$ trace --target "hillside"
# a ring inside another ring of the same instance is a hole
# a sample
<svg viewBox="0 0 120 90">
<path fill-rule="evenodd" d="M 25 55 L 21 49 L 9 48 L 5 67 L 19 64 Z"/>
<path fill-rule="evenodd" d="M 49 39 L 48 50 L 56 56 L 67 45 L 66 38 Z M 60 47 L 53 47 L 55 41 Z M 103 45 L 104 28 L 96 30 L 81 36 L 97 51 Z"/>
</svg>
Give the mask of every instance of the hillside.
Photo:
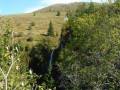
<svg viewBox="0 0 120 90">
<path fill-rule="evenodd" d="M 77 11 L 75 10 L 83 4 L 83 2 L 73 2 L 75 3 L 63 4 L 57 4 L 46 7 L 42 9 L 38 10 L 32 13 L 38 13 L 45 12 L 43 13 L 48 12 L 55 12 L 59 11 L 63 12 L 72 11 Z M 88 5 L 90 3 L 85 3 Z"/>
<path fill-rule="evenodd" d="M 66 14 L 67 8 L 63 9 L 64 5 L 62 4 L 53 5 L 29 14 L 10 15 L 2 16 L 0 18 L 0 90 L 60 90 L 119 90 L 120 88 L 120 28 L 120 1 L 116 0 L 114 3 L 110 2 L 106 3 L 102 3 L 101 5 L 95 4 L 93 2 L 89 3 L 89 7 L 84 3 L 76 11 L 75 8 L 77 3 L 71 3 L 71 8 L 72 12 L 67 12 L 68 21 L 64 21 Z M 70 4 L 66 4 L 65 7 L 66 7 Z"/>
<path fill-rule="evenodd" d="M 62 15 L 58 17 L 57 15 L 56 17 L 56 13 L 50 12 L 52 13 L 41 13 L 35 15 L 35 17 L 32 13 L 28 14 L 12 15 L 4 16 L 5 18 L 9 18 L 11 19 L 10 22 L 13 27 L 15 34 L 16 39 L 15 37 L 15 39 L 16 41 L 21 40 L 25 43 L 27 44 L 31 44 L 34 45 L 44 39 L 52 39 L 52 41 L 54 40 L 55 42 L 53 46 L 57 46 L 59 43 L 59 41 L 61 30 L 62 25 L 64 21 L 65 14 L 64 13 L 60 14 Z M 59 34 L 58 37 L 49 37 L 48 38 L 47 33 L 49 26 L 50 19 L 52 21 L 54 29 L 55 34 L 55 36 L 57 32 Z M 35 39 L 31 42 L 27 42 L 27 37 L 28 39 L 31 36 Z M 29 27 L 32 22 L 36 25 L 32 26 L 31 30 L 28 30 Z M 22 35 L 19 34 L 22 33 Z"/>
<path fill-rule="evenodd" d="M 89 2 L 73 2 L 75 3 L 63 4 L 55 4 L 41 9 L 34 12 L 32 13 L 41 13 L 45 12 L 43 13 L 52 12 L 58 12 L 56 11 L 64 12 L 68 12 L 69 11 L 74 12 L 77 10 L 75 9 L 82 8 L 82 5 L 85 4 L 86 4 L 86 8 L 87 7 L 89 6 Z M 99 3 L 94 2 L 95 5 L 99 5 Z"/>
<path fill-rule="evenodd" d="M 15 37 L 16 35 L 15 41 L 17 42 L 18 40 L 22 40 L 25 44 L 29 44 L 34 45 L 44 39 L 50 39 L 52 43 L 51 47 L 52 46 L 53 46 L 57 47 L 59 44 L 59 40 L 61 32 L 62 24 L 63 26 L 65 16 L 67 11 L 71 11 L 72 12 L 77 11 L 75 10 L 79 7 L 81 8 L 83 4 L 83 2 L 74 2 L 76 3 L 62 4 L 58 4 L 52 5 L 36 11 L 32 13 L 26 14 L 9 15 L 5 15 L 4 17 L 6 18 L 10 18 L 11 19 L 10 22 L 12 25 L 15 32 Z M 58 33 L 58 37 L 48 37 L 47 34 L 48 29 L 50 20 L 54 23 L 53 24 L 55 34 L 55 36 L 57 32 Z M 33 41 L 31 42 L 27 42 L 27 38 L 30 38 L 28 37 L 33 37 Z M 59 12 L 60 10 L 61 14 L 60 16 L 56 16 L 58 10 Z M 30 26 L 31 23 L 34 23 L 35 25 L 31 27 Z M 89 3 L 85 3 L 86 5 L 87 8 Z M 31 30 L 28 30 L 28 28 L 31 28 Z"/>
</svg>

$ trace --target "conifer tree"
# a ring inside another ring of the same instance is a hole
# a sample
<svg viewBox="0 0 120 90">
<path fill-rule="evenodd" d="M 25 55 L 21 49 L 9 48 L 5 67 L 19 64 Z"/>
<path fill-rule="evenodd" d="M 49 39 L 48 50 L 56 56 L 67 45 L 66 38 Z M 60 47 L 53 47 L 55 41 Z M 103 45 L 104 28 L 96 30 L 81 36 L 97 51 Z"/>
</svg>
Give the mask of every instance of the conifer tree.
<svg viewBox="0 0 120 90">
<path fill-rule="evenodd" d="M 57 15 L 55 16 L 60 16 L 60 11 L 57 11 Z"/>
<path fill-rule="evenodd" d="M 88 13 L 92 13 L 95 12 L 95 6 L 93 2 L 90 3 L 90 4 Z"/>
<path fill-rule="evenodd" d="M 52 23 L 52 21 L 50 21 L 48 32 L 48 36 L 54 36 L 54 29 Z"/>
</svg>

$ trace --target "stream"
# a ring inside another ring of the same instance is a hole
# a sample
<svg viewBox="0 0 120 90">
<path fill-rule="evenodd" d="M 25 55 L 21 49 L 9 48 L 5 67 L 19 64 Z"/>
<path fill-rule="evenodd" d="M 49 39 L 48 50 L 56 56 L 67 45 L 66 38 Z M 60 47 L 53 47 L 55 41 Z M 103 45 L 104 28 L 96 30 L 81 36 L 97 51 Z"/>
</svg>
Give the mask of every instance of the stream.
<svg viewBox="0 0 120 90">
<path fill-rule="evenodd" d="M 53 59 L 54 49 L 51 54 L 49 62 L 49 66 L 52 65 Z"/>
</svg>

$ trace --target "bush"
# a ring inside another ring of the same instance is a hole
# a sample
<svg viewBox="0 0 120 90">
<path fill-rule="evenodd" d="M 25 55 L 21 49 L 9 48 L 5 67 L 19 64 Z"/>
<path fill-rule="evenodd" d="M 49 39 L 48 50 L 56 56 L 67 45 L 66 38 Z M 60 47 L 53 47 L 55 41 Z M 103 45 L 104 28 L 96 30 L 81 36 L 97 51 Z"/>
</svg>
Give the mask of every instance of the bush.
<svg viewBox="0 0 120 90">
<path fill-rule="evenodd" d="M 32 42 L 33 41 L 33 37 L 29 37 L 27 40 L 28 42 Z"/>
<path fill-rule="evenodd" d="M 31 26 L 35 26 L 35 22 L 31 22 Z"/>
<path fill-rule="evenodd" d="M 32 26 L 30 24 L 27 30 L 32 30 Z"/>
<path fill-rule="evenodd" d="M 30 51 L 30 45 L 28 43 L 25 47 L 25 51 L 27 52 Z"/>
<path fill-rule="evenodd" d="M 32 30 L 32 26 L 35 26 L 35 22 L 31 22 L 31 23 L 28 28 L 28 30 Z"/>
<path fill-rule="evenodd" d="M 20 51 L 23 51 L 25 47 L 24 42 L 21 40 L 19 40 L 18 43 Z"/>
<path fill-rule="evenodd" d="M 36 16 L 36 13 L 34 13 L 33 16 Z"/>
<path fill-rule="evenodd" d="M 59 36 L 58 32 L 57 34 L 56 32 L 56 36 Z"/>
<path fill-rule="evenodd" d="M 56 16 L 60 16 L 60 11 L 57 11 L 57 12 Z"/>
</svg>

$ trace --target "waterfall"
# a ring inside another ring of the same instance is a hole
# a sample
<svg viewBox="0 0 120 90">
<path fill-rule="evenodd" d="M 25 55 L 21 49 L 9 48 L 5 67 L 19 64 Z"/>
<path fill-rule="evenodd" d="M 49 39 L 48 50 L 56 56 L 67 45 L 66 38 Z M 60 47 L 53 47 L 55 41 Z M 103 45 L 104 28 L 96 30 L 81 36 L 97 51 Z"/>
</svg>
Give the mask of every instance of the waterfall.
<svg viewBox="0 0 120 90">
<path fill-rule="evenodd" d="M 63 46 L 61 43 L 61 50 Z"/>
<path fill-rule="evenodd" d="M 61 36 L 61 43 L 63 40 L 63 36 Z"/>
<path fill-rule="evenodd" d="M 68 18 L 67 15 L 64 19 L 64 21 L 68 21 Z"/>
<path fill-rule="evenodd" d="M 54 50 L 53 50 L 50 57 L 49 65 L 52 65 L 53 59 Z"/>
</svg>

